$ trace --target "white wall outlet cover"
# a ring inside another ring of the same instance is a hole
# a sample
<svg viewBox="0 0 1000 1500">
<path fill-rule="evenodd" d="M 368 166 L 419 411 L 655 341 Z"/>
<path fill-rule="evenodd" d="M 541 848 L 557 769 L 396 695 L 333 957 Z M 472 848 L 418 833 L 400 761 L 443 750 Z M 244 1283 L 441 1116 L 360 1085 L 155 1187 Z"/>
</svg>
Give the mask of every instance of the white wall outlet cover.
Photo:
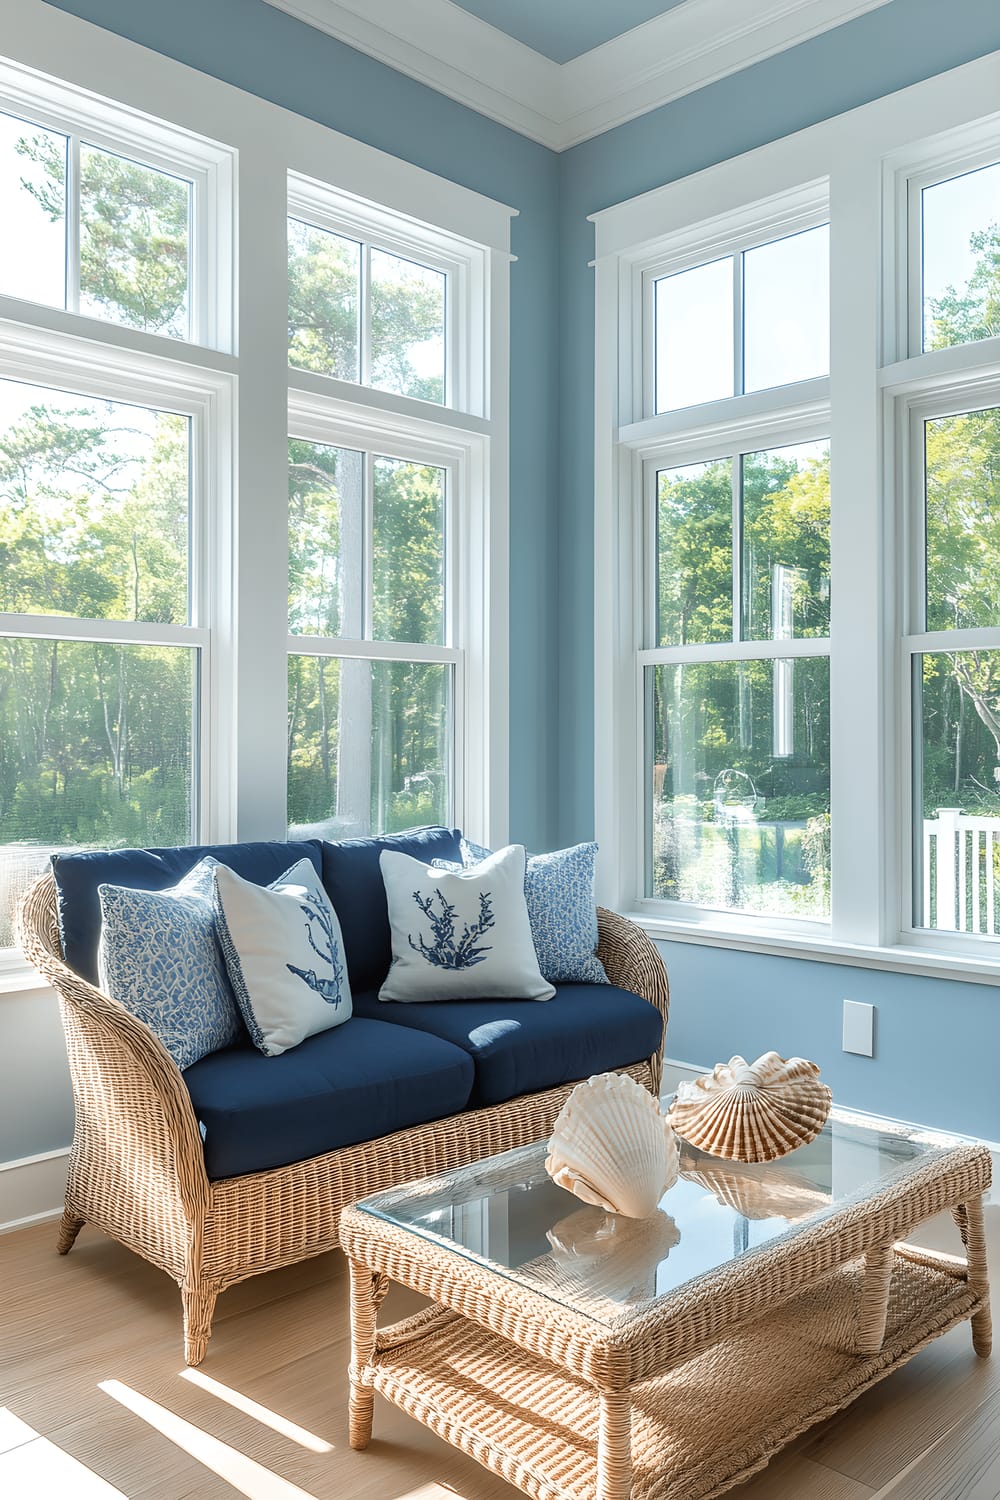
<svg viewBox="0 0 1000 1500">
<path fill-rule="evenodd" d="M 843 1006 L 843 1051 L 870 1057 L 874 1056 L 874 1005 L 846 1000 Z"/>
</svg>

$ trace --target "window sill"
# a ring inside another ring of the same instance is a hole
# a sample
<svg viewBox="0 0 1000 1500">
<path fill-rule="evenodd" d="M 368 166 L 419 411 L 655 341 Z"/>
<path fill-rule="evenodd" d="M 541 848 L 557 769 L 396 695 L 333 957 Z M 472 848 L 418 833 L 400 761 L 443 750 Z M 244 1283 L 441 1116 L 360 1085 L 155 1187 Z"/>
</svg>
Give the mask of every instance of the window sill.
<svg viewBox="0 0 1000 1500">
<path fill-rule="evenodd" d="M 675 921 L 640 911 L 624 913 L 653 939 L 684 942 L 802 960 L 838 964 L 996 986 L 1000 984 L 1000 959 L 990 960 L 979 956 L 967 957 L 901 945 L 881 946 L 846 943 L 815 934 L 800 937 L 761 932 L 750 928 L 712 928 L 696 923 Z"/>
<path fill-rule="evenodd" d="M 8 950 L 0 959 L 0 996 L 9 993 L 49 991 L 52 986 L 15 950 Z"/>
</svg>

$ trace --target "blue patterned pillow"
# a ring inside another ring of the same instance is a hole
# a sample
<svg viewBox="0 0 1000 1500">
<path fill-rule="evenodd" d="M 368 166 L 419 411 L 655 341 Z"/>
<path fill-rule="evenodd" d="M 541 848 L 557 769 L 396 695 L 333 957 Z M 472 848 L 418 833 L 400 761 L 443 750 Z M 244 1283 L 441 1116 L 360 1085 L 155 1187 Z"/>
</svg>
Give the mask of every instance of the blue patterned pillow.
<svg viewBox="0 0 1000 1500">
<path fill-rule="evenodd" d="M 526 864 L 525 894 L 532 935 L 540 970 L 545 979 L 551 982 L 609 983 L 605 970 L 596 955 L 598 932 L 594 887 L 597 844 L 590 842 L 559 851 L 529 857 Z M 488 855 L 490 851 L 463 838 L 461 844 L 464 868 L 472 868 Z M 434 861 L 435 866 L 445 869 L 460 868 L 446 861 Z"/>
<path fill-rule="evenodd" d="M 609 982 L 603 966 L 596 956 L 598 929 L 594 889 L 597 843 L 589 842 L 559 851 L 531 856 L 526 867 L 525 892 L 534 943 L 542 974 L 552 982 L 580 982 L 605 984 Z"/>
<path fill-rule="evenodd" d="M 213 901 L 215 860 L 206 856 L 176 886 L 156 892 L 103 884 L 98 889 L 102 918 L 98 957 L 99 982 L 103 990 L 146 1024 L 158 1036 L 181 1070 L 207 1054 L 230 1045 L 244 1032 L 228 981 L 215 931 Z"/>
</svg>

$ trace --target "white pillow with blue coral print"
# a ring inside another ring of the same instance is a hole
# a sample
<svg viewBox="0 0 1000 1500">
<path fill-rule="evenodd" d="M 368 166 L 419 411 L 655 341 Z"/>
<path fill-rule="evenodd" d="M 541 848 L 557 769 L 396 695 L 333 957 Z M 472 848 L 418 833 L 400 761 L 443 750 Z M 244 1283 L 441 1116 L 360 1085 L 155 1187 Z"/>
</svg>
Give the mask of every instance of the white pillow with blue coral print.
<svg viewBox="0 0 1000 1500">
<path fill-rule="evenodd" d="M 216 935 L 213 904 L 215 860 L 207 855 L 176 886 L 160 891 L 143 891 L 104 883 L 98 889 L 102 918 L 98 952 L 98 971 L 101 988 L 147 1025 L 158 1036 L 181 1070 L 209 1053 L 228 1046 L 243 1035 L 243 1027 L 229 986 Z"/>
<path fill-rule="evenodd" d="M 556 993 L 539 971 L 524 894 L 525 850 L 514 844 L 491 855 L 471 868 L 452 872 L 430 867 L 403 853 L 383 850 L 380 859 L 392 938 L 392 966 L 379 994 L 379 1000 L 409 1002 L 492 998 L 503 999 L 548 1000 Z"/>
<path fill-rule="evenodd" d="M 267 1056 L 277 1056 L 312 1035 L 343 1023 L 352 1015 L 352 1003 L 339 921 L 311 861 L 302 859 L 266 888 L 248 881 L 221 864 L 215 870 L 215 912 L 218 933 L 230 981 L 252 1041 Z"/>
<path fill-rule="evenodd" d="M 529 856 L 526 863 L 525 894 L 532 935 L 540 970 L 546 979 L 555 983 L 573 982 L 606 984 L 610 982 L 596 952 L 599 937 L 595 898 L 595 869 L 598 846 L 594 841 L 558 851 Z M 464 869 L 473 867 L 489 854 L 488 850 L 463 838 L 461 844 Z M 435 861 L 436 867 L 453 870 L 461 867 L 447 861 Z"/>
</svg>

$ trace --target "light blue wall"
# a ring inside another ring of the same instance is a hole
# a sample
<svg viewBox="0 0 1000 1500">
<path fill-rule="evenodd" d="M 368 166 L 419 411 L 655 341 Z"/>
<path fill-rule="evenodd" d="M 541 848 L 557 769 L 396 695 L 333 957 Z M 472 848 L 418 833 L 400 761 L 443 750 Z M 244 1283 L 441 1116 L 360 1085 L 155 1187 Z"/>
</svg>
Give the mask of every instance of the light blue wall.
<svg viewBox="0 0 1000 1500">
<path fill-rule="evenodd" d="M 885 7 L 576 147 L 561 158 L 561 436 L 559 715 L 559 839 L 567 844 L 593 832 L 593 521 L 593 272 L 593 230 L 587 215 L 1000 48 L 1000 4 L 985 0 L 895 0 Z M 662 947 L 672 978 L 673 1006 L 667 1051 L 676 1058 L 707 1066 L 737 1050 L 751 1057 L 770 1048 L 817 1058 L 837 1095 L 853 1106 L 1000 1139 L 1000 1105 L 993 1062 L 1000 1049 L 1000 996 L 995 988 L 671 943 Z M 841 999 L 877 1004 L 876 1059 L 852 1058 L 841 1051 Z"/>
<path fill-rule="evenodd" d="M 125 0 L 56 0 L 65 9 L 520 209 L 512 229 L 518 261 L 512 270 L 511 697 L 512 834 L 540 848 L 589 836 L 593 829 L 592 688 L 593 319 L 592 230 L 586 215 L 1000 47 L 1000 7 L 991 0 L 949 0 L 943 27 L 941 0 L 901 0 L 586 143 L 560 158 L 255 0 L 174 0 L 162 7 Z M 815 1056 L 845 1103 L 1000 1138 L 993 1060 L 1000 1048 L 1000 996 L 991 988 L 670 943 L 665 949 L 673 983 L 669 1054 L 706 1066 L 737 1049 L 753 1055 L 769 1048 Z M 840 1004 L 845 996 L 877 1004 L 876 1059 L 849 1058 L 840 1051 Z"/>
<path fill-rule="evenodd" d="M 556 634 L 557 508 L 558 452 L 552 437 L 557 425 L 558 377 L 558 159 L 555 154 L 258 0 L 170 0 L 165 5 L 133 0 L 52 0 L 61 8 L 243 89 L 520 210 L 512 225 L 512 248 L 518 259 L 511 269 L 511 674 L 511 837 L 537 848 L 550 847 L 555 839 Z"/>
</svg>

